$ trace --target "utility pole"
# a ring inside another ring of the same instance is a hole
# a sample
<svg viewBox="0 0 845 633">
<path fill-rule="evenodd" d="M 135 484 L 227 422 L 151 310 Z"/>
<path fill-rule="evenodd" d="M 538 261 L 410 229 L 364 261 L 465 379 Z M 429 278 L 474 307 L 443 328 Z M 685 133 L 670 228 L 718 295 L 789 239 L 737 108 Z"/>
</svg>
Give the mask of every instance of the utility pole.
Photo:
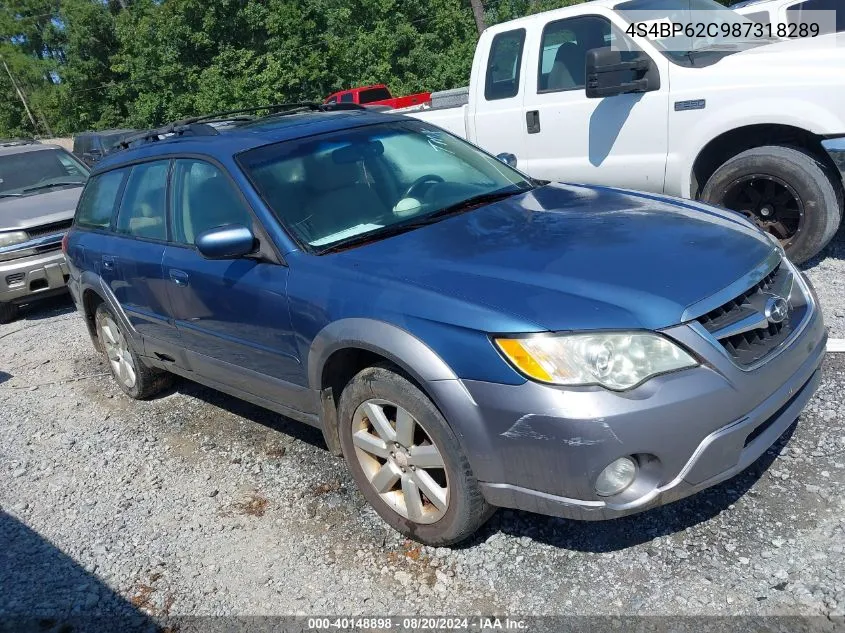
<svg viewBox="0 0 845 633">
<path fill-rule="evenodd" d="M 17 94 L 21 101 L 32 124 L 34 132 L 38 134 L 38 127 L 35 119 L 29 107 L 22 91 L 16 82 L 4 58 L 0 55 L 0 59 L 4 67 Z"/>
<path fill-rule="evenodd" d="M 487 28 L 484 15 L 484 9 L 482 0 L 470 0 L 479 35 Z"/>
</svg>

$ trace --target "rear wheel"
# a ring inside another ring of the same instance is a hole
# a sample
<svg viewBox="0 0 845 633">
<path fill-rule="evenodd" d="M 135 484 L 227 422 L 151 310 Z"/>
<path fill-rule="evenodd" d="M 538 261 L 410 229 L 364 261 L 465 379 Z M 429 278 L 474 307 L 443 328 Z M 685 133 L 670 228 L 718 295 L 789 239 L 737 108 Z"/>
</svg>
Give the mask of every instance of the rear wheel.
<svg viewBox="0 0 845 633">
<path fill-rule="evenodd" d="M 427 396 L 405 377 L 388 367 L 370 367 L 357 374 L 342 392 L 339 409 L 340 438 L 344 456 L 360 491 L 385 521 L 401 533 L 422 543 L 438 546 L 456 543 L 468 537 L 489 519 L 494 510 L 484 499 L 467 461 L 446 421 Z"/>
<path fill-rule="evenodd" d="M 823 164 L 805 150 L 780 146 L 764 146 L 742 152 L 721 165 L 706 183 L 701 196 L 702 200 L 738 211 L 763 230 L 771 234 L 781 242 L 791 260 L 801 263 L 814 256 L 826 246 L 838 229 L 842 214 L 841 192 Z"/>
<path fill-rule="evenodd" d="M 170 374 L 147 367 L 133 349 L 119 320 L 104 302 L 97 307 L 95 315 L 96 332 L 101 347 L 106 355 L 112 375 L 120 389 L 129 396 L 135 399 L 146 399 L 158 393 L 170 383 L 172 378 Z"/>
<path fill-rule="evenodd" d="M 0 324 L 4 324 L 9 323 L 13 321 L 17 318 L 18 312 L 18 307 L 16 304 L 8 303 L 0 303 Z"/>
</svg>

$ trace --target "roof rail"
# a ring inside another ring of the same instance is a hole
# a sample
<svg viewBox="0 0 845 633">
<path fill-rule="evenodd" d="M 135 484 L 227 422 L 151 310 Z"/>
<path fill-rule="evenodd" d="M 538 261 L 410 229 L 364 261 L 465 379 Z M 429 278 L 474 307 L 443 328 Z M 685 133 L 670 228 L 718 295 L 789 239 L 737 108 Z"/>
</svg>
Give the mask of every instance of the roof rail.
<svg viewBox="0 0 845 633">
<path fill-rule="evenodd" d="M 0 139 L 0 147 L 8 147 L 28 145 L 35 144 L 40 144 L 39 140 L 31 139 Z"/>
<path fill-rule="evenodd" d="M 367 110 L 364 106 L 352 103 L 320 104 L 313 102 L 295 102 L 292 103 L 273 104 L 220 112 L 182 119 L 166 125 L 162 127 L 149 130 L 127 137 L 120 142 L 119 146 L 125 149 L 135 143 L 144 142 L 155 142 L 171 136 L 212 136 L 220 133 L 209 123 L 232 121 L 248 121 L 254 119 L 245 115 L 266 110 L 273 110 L 277 111 L 266 116 L 282 116 L 307 111 L 320 112 L 354 110 Z"/>
</svg>

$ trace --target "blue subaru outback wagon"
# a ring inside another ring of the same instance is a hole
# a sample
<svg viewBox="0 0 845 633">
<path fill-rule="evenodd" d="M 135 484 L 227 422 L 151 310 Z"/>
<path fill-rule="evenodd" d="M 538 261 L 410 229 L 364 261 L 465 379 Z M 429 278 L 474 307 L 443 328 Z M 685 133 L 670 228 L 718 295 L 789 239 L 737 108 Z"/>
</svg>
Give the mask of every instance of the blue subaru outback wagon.
<svg viewBox="0 0 845 633">
<path fill-rule="evenodd" d="M 750 465 L 792 425 L 818 385 L 827 334 L 813 289 L 775 243 L 737 214 L 688 201 L 606 188 L 536 182 L 473 146 L 432 125 L 391 114 L 311 106 L 228 124 L 194 120 L 152 132 L 99 163 L 83 192 L 66 245 L 71 271 L 70 288 L 96 347 L 106 355 L 119 388 L 135 399 L 152 396 L 175 373 L 320 428 L 330 450 L 343 455 L 361 492 L 389 525 L 424 543 L 446 545 L 470 536 L 500 506 L 586 520 L 615 518 L 681 498 L 730 477 Z"/>
</svg>

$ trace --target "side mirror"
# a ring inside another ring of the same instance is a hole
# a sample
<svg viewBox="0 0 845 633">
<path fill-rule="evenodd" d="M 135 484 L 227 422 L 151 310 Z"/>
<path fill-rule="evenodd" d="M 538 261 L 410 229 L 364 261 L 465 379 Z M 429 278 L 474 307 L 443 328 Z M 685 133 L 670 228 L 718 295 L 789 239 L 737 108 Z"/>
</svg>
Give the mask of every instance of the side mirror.
<svg viewBox="0 0 845 633">
<path fill-rule="evenodd" d="M 586 54 L 586 98 L 600 98 L 629 93 L 639 93 L 658 90 L 660 86 L 659 75 L 657 68 L 649 57 L 644 53 L 640 53 L 633 59 L 629 61 L 622 61 L 620 51 L 608 47 L 588 50 Z"/>
<path fill-rule="evenodd" d="M 513 168 L 517 168 L 518 159 L 514 154 L 510 153 L 501 153 L 495 156 L 497 159 L 502 162 Z"/>
<path fill-rule="evenodd" d="M 200 234 L 195 240 L 195 244 L 201 255 L 208 259 L 234 259 L 253 254 L 257 249 L 256 239 L 251 230 L 245 226 L 237 225 L 229 225 L 211 229 Z"/>
</svg>

